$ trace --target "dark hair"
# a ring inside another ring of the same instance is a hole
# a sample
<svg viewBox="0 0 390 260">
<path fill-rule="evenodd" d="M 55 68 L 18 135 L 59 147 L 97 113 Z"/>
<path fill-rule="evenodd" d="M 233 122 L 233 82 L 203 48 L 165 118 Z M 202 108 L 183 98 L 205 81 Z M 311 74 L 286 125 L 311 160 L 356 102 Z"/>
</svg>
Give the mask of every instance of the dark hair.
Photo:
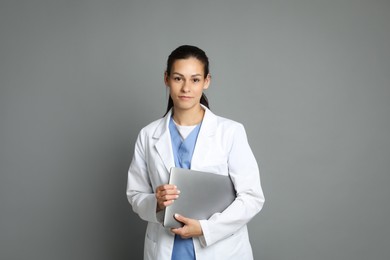
<svg viewBox="0 0 390 260">
<path fill-rule="evenodd" d="M 167 66 L 166 71 L 167 75 L 170 75 L 173 64 L 176 60 L 182 59 L 195 58 L 199 60 L 204 66 L 204 75 L 205 79 L 208 76 L 209 72 L 209 63 L 208 58 L 205 52 L 199 48 L 195 46 L 187 45 L 182 45 L 175 49 L 169 56 L 167 62 Z M 206 96 L 203 92 L 200 101 L 200 103 L 209 108 L 209 104 Z M 173 101 L 171 97 L 169 96 L 168 102 L 167 109 L 164 115 L 165 116 L 173 106 Z"/>
</svg>

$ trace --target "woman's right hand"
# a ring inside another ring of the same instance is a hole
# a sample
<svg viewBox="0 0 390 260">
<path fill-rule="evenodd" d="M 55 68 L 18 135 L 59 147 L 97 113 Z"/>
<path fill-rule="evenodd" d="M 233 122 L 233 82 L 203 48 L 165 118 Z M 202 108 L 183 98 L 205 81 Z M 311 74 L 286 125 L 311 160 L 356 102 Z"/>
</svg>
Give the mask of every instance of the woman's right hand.
<svg viewBox="0 0 390 260">
<path fill-rule="evenodd" d="M 173 203 L 179 196 L 180 192 L 175 185 L 167 184 L 159 186 L 156 189 L 155 195 L 157 200 L 157 212 L 162 210 Z"/>
</svg>

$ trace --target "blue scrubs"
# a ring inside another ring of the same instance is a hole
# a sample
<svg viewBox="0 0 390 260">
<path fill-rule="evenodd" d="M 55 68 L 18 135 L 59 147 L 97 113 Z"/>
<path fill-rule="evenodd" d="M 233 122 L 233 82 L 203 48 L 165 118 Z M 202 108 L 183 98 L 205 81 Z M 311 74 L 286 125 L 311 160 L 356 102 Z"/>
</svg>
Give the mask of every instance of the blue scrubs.
<svg viewBox="0 0 390 260">
<path fill-rule="evenodd" d="M 201 124 L 197 125 L 187 137 L 187 138 L 183 140 L 174 123 L 171 116 L 169 127 L 171 138 L 174 157 L 175 165 L 177 167 L 189 169 L 191 168 L 191 161 Z M 172 260 L 195 260 L 195 252 L 192 238 L 188 239 L 183 239 L 179 236 L 175 234 L 175 237 L 172 255 Z"/>
</svg>

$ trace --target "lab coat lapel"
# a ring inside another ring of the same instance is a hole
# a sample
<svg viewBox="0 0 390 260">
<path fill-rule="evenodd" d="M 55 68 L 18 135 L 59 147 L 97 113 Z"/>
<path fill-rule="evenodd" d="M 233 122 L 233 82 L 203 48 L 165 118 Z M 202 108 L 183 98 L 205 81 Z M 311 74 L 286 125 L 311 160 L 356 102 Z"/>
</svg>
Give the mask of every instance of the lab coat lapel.
<svg viewBox="0 0 390 260">
<path fill-rule="evenodd" d="M 205 113 L 200 130 L 198 136 L 193 155 L 191 163 L 191 169 L 200 169 L 203 164 L 208 160 L 212 159 L 212 154 L 210 154 L 211 148 L 213 144 L 213 137 L 214 139 L 217 123 L 217 117 L 209 110 L 205 107 Z"/>
<path fill-rule="evenodd" d="M 171 111 L 169 111 L 167 115 L 166 115 L 158 126 L 153 136 L 154 139 L 158 139 L 155 144 L 155 147 L 162 161 L 168 172 L 170 172 L 170 169 L 175 166 L 172 148 L 170 135 L 169 128 L 169 122 L 171 115 Z"/>
</svg>

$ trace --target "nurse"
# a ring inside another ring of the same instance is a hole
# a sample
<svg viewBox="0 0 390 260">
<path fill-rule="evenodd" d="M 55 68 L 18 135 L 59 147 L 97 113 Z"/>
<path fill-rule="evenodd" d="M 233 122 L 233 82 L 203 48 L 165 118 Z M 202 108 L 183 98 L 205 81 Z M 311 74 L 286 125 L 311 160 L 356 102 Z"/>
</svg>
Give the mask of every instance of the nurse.
<svg viewBox="0 0 390 260">
<path fill-rule="evenodd" d="M 243 125 L 239 123 L 213 114 L 209 109 L 208 101 L 203 91 L 209 87 L 211 79 L 208 58 L 204 51 L 194 46 L 185 45 L 177 48 L 169 55 L 164 76 L 165 85 L 169 90 L 168 106 L 164 117 L 149 124 L 140 131 L 135 146 L 133 158 L 128 172 L 127 197 L 134 211 L 144 220 L 148 222 L 145 238 L 144 251 L 144 259 L 148 260 L 225 259 L 253 259 L 252 251 L 247 229 L 247 224 L 261 209 L 264 203 L 264 196 L 261 188 L 258 165 L 249 145 Z M 169 179 L 169 171 L 171 167 L 178 167 L 211 172 L 216 174 L 229 175 L 235 187 L 236 198 L 229 207 L 222 212 L 217 212 L 208 219 L 190 219 L 185 216 L 175 215 L 176 219 L 184 224 L 182 228 L 168 229 L 162 226 L 164 210 L 180 197 L 180 187 L 167 184 Z"/>
</svg>

